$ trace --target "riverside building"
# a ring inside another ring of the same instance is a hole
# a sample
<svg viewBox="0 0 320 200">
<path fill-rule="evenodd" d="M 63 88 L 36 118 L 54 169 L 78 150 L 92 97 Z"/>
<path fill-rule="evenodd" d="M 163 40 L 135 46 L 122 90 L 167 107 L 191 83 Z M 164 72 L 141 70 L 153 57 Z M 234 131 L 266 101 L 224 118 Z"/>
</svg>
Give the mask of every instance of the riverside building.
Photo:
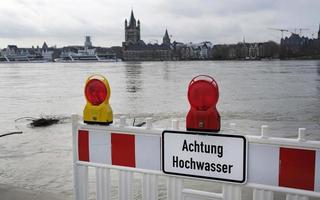
<svg viewBox="0 0 320 200">
<path fill-rule="evenodd" d="M 319 59 L 320 57 L 320 23 L 319 25 L 318 34 L 318 38 L 310 38 L 294 33 L 292 33 L 290 37 L 286 37 L 283 39 L 281 39 L 280 48 L 280 58 L 283 59 L 299 58 L 306 59 Z"/>
</svg>

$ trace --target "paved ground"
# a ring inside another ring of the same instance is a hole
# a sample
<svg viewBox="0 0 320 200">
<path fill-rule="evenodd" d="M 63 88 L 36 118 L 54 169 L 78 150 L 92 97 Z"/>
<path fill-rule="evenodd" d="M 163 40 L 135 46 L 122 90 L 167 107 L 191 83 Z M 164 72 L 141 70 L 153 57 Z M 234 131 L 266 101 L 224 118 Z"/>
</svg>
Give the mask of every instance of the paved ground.
<svg viewBox="0 0 320 200">
<path fill-rule="evenodd" d="M 19 188 L 8 185 L 0 184 L 0 200 L 64 200 L 64 198 L 63 197 L 58 195 L 45 192 L 37 191 L 31 191 L 24 189 Z"/>
</svg>

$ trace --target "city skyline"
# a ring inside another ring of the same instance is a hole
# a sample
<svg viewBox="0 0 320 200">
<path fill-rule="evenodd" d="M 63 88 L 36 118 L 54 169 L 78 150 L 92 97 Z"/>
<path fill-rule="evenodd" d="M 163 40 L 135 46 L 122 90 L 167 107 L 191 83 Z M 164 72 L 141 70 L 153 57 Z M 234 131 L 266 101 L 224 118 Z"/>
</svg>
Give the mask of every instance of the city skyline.
<svg viewBox="0 0 320 200">
<path fill-rule="evenodd" d="M 88 35 L 92 36 L 92 41 L 95 46 L 120 46 L 124 39 L 123 27 L 125 18 L 130 18 L 128 14 L 132 8 L 136 17 L 141 20 L 142 36 L 146 42 L 157 40 L 160 42 L 166 28 L 172 36 L 172 41 L 191 42 L 211 41 L 215 43 L 234 43 L 242 41 L 243 37 L 249 42 L 265 41 L 272 40 L 279 42 L 282 33 L 267 28 L 284 28 L 293 30 L 295 28 L 309 28 L 302 34 L 309 37 L 316 36 L 320 19 L 320 14 L 317 10 L 320 6 L 320 2 L 315 0 L 292 0 L 288 6 L 286 1 L 269 1 L 265 0 L 257 2 L 250 0 L 239 1 L 235 0 L 222 1 L 200 0 L 188 1 L 176 0 L 172 1 L 166 0 L 151 2 L 145 0 L 131 1 L 127 0 L 119 2 L 99 0 L 95 1 L 79 0 L 76 5 L 70 0 L 43 1 L 37 0 L 4 0 L 0 7 L 0 26 L 0 48 L 4 48 L 11 43 L 23 47 L 28 47 L 34 45 L 41 45 L 45 41 L 51 46 L 56 45 L 60 47 L 66 45 L 83 45 L 83 36 Z"/>
</svg>

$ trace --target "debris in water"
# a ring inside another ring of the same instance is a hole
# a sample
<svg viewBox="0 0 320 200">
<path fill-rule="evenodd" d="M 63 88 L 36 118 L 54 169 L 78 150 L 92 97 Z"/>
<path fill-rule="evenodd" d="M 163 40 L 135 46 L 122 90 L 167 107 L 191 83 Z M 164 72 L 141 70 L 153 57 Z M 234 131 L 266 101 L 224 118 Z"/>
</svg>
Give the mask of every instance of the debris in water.
<svg viewBox="0 0 320 200">
<path fill-rule="evenodd" d="M 141 127 L 147 123 L 145 122 L 143 122 L 135 124 L 135 119 L 137 118 L 134 118 L 133 121 L 133 126 L 137 127 Z"/>
<path fill-rule="evenodd" d="M 42 127 L 51 126 L 49 125 L 57 124 L 60 120 L 58 118 L 50 117 L 46 117 L 48 118 L 40 117 L 42 118 L 34 119 L 33 119 L 31 123 L 30 122 L 31 127 Z"/>
<path fill-rule="evenodd" d="M 50 126 L 54 124 L 66 122 L 64 121 L 70 118 L 66 117 L 50 116 L 40 116 L 40 118 L 28 117 L 21 117 L 15 120 L 15 122 L 17 122 L 21 120 L 31 121 L 32 122 L 28 124 L 33 128 L 36 127 L 45 127 Z"/>
<path fill-rule="evenodd" d="M 0 137 L 2 137 L 15 134 L 21 134 L 24 132 L 20 131 L 14 131 L 16 132 L 11 132 L 4 134 L 0 135 Z"/>
<path fill-rule="evenodd" d="M 145 125 L 146 123 L 147 122 L 142 122 L 135 125 L 137 127 L 141 127 Z"/>
<path fill-rule="evenodd" d="M 29 120 L 33 120 L 36 118 L 32 117 L 21 117 L 16 119 L 15 118 L 15 122 L 19 121 L 23 119 Z"/>
</svg>

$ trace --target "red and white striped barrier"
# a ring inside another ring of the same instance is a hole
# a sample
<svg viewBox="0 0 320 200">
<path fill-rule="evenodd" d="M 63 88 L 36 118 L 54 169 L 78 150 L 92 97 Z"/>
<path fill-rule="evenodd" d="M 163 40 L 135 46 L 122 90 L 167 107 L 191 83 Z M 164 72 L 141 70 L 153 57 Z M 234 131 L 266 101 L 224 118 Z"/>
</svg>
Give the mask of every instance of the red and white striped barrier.
<svg viewBox="0 0 320 200">
<path fill-rule="evenodd" d="M 279 145 L 249 143 L 248 168 L 248 182 L 252 183 L 301 189 L 320 192 L 320 150 L 315 150 L 286 147 L 282 147 Z M 129 167 L 151 170 L 161 170 L 161 140 L 160 135 L 158 136 L 143 134 L 128 133 L 96 130 L 78 130 L 78 159 L 81 161 Z"/>
<path fill-rule="evenodd" d="M 248 182 L 275 186 L 279 186 L 320 192 L 320 151 L 315 149 L 314 150 L 290 147 L 283 147 L 276 145 L 250 143 L 249 145 Z"/>
<path fill-rule="evenodd" d="M 141 135 L 135 135 L 135 134 L 115 132 L 90 130 L 78 130 L 78 156 L 80 161 L 85 161 L 89 162 L 113 165 L 129 167 L 152 170 L 160 170 L 160 137 L 155 136 Z"/>
<path fill-rule="evenodd" d="M 262 132 L 261 136 L 246 136 L 248 141 L 247 182 L 244 186 L 254 188 L 253 199 L 273 199 L 273 193 L 268 191 L 279 191 L 287 193 L 287 200 L 296 199 L 307 199 L 307 196 L 316 197 L 320 197 L 320 141 L 308 141 L 303 138 L 303 134 L 299 135 L 298 139 L 270 138 Z M 151 188 L 154 192 L 156 189 L 156 179 L 153 175 L 168 176 L 162 172 L 161 166 L 162 162 L 161 157 L 161 139 L 163 130 L 159 129 L 152 129 L 149 123 L 146 128 L 126 127 L 123 122 L 118 126 L 100 126 L 83 124 L 74 117 L 73 124 L 73 135 L 75 176 L 80 173 L 85 175 L 87 172 L 83 170 L 82 166 L 109 167 L 123 171 L 134 171 L 146 174 L 150 173 L 153 178 L 149 177 L 147 180 L 146 188 Z M 175 178 L 168 186 L 176 188 L 185 195 L 200 196 L 214 197 L 215 199 L 236 200 L 241 192 L 240 186 L 235 187 L 233 184 L 224 184 L 224 190 L 229 192 L 222 195 L 203 192 L 180 188 L 182 183 Z M 76 199 L 87 199 L 77 197 L 89 195 L 82 191 L 88 185 L 80 183 L 84 178 L 75 177 L 75 184 L 76 192 L 82 195 L 76 194 Z M 168 199 L 182 199 L 181 194 L 174 194 L 168 187 Z M 125 182 L 132 181 L 132 175 L 123 175 Z M 130 182 L 125 184 L 130 184 L 124 188 L 131 188 Z M 125 199 L 129 196 L 124 195 L 121 199 Z M 152 196 L 150 192 L 145 199 L 149 199 L 148 195 Z M 97 181 L 101 180 L 97 175 Z M 132 193 L 131 189 L 128 194 Z"/>
</svg>

